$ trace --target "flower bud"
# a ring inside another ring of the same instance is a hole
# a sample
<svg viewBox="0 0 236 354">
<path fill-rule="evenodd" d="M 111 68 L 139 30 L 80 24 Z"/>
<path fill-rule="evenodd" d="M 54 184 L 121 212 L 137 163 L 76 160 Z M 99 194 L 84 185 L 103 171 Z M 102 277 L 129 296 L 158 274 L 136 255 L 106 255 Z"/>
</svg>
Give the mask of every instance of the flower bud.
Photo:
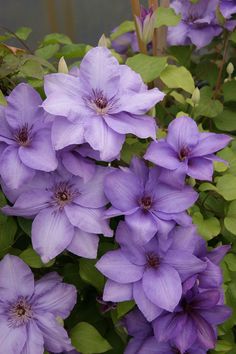
<svg viewBox="0 0 236 354">
<path fill-rule="evenodd" d="M 141 12 L 140 17 L 136 16 L 136 22 L 138 30 L 139 35 L 141 39 L 146 45 L 151 42 L 155 28 L 156 22 L 157 11 L 153 11 L 152 7 L 148 9 L 141 7 Z"/>
<path fill-rule="evenodd" d="M 231 76 L 233 74 L 234 70 L 234 65 L 230 62 L 227 66 L 226 70 L 229 76 Z"/>
<path fill-rule="evenodd" d="M 105 35 L 104 33 L 100 38 L 98 42 L 98 46 L 104 47 L 108 48 L 110 45 L 110 41 Z"/>
<path fill-rule="evenodd" d="M 68 71 L 68 67 L 64 58 L 65 57 L 61 57 L 58 64 L 58 73 L 61 73 L 68 74 L 69 70 Z"/>
<path fill-rule="evenodd" d="M 200 100 L 200 91 L 198 87 L 196 87 L 193 92 L 192 97 L 192 101 L 194 105 L 195 105 L 199 104 Z"/>
</svg>

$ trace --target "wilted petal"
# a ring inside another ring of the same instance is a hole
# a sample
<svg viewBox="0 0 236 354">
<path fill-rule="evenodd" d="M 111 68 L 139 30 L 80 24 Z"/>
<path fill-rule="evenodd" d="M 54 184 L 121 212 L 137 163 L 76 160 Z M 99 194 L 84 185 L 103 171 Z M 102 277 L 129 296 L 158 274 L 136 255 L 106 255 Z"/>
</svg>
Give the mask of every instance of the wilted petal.
<svg viewBox="0 0 236 354">
<path fill-rule="evenodd" d="M 95 259 L 97 256 L 97 252 L 98 248 L 99 238 L 98 236 L 94 234 L 88 233 L 77 228 L 75 228 L 74 236 L 72 239 L 71 243 L 67 246 L 67 250 L 81 257 L 92 259 Z"/>
<path fill-rule="evenodd" d="M 47 208 L 39 213 L 34 220 L 32 226 L 32 241 L 33 247 L 36 251 L 41 257 L 43 262 L 47 263 L 52 259 L 65 250 L 70 243 L 74 235 L 74 227 L 70 223 L 67 217 L 63 211 L 52 209 L 54 208 Z"/>
<path fill-rule="evenodd" d="M 177 169 L 180 165 L 181 163 L 176 152 L 170 145 L 163 141 L 159 141 L 155 142 L 152 142 L 149 146 L 144 156 L 145 159 L 150 161 L 162 167 L 172 170 Z"/>
<path fill-rule="evenodd" d="M 145 271 L 143 277 L 143 288 L 145 293 L 149 300 L 159 307 L 168 311 L 172 312 L 179 302 L 182 294 L 181 280 L 177 271 L 173 268 L 166 264 L 161 264 L 158 269 L 154 269 L 150 268 Z"/>
<path fill-rule="evenodd" d="M 114 251 L 110 251 L 105 254 L 96 264 L 96 268 L 108 278 L 116 282 L 126 284 L 135 282 L 142 278 L 143 274 L 143 270 L 144 270 L 142 266 L 138 266 L 131 263 L 129 261 L 123 254 L 119 249 Z"/>
<path fill-rule="evenodd" d="M 133 285 L 129 283 L 128 284 L 124 284 L 118 283 L 108 279 L 106 282 L 104 289 L 103 296 L 103 300 L 105 301 L 118 302 L 128 301 L 133 299 Z"/>
<path fill-rule="evenodd" d="M 0 334 L 1 352 L 5 354 L 21 354 L 24 346 L 27 339 L 26 327 L 22 326 L 14 328 L 10 326 L 9 326 L 7 317 L 0 315 Z"/>
<path fill-rule="evenodd" d="M 19 354 L 42 354 L 42 353 L 44 349 L 44 340 L 42 334 L 34 320 L 31 320 L 28 325 L 27 328 L 27 340 L 21 353 Z"/>
<path fill-rule="evenodd" d="M 19 258 L 15 256 L 11 255 L 6 255 L 0 263 L 0 300 L 5 301 L 13 302 L 21 296 L 30 298 L 33 293 L 34 289 L 34 278 L 33 274 L 28 266 Z M 0 334 L 1 336 L 1 329 Z"/>
</svg>

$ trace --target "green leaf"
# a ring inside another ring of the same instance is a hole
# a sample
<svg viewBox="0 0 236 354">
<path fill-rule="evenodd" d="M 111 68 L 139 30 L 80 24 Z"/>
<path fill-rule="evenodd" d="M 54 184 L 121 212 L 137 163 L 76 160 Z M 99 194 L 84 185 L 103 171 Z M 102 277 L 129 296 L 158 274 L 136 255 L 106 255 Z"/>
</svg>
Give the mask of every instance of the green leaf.
<svg viewBox="0 0 236 354">
<path fill-rule="evenodd" d="M 218 178 L 217 181 L 216 187 L 217 187 L 219 194 L 221 194 L 225 200 L 230 201 L 236 199 L 236 176 L 234 176 L 230 174 L 225 174 L 225 175 Z"/>
<path fill-rule="evenodd" d="M 188 67 L 190 64 L 191 57 L 192 51 L 192 47 L 190 46 L 170 46 L 168 49 L 169 53 L 177 59 L 178 63 L 182 66 Z"/>
<path fill-rule="evenodd" d="M 231 147 L 227 147 L 225 148 L 216 155 L 223 159 L 227 161 L 229 164 L 228 168 L 228 172 L 233 175 L 236 175 L 236 151 L 234 151 Z"/>
<path fill-rule="evenodd" d="M 21 68 L 21 74 L 26 77 L 30 77 L 38 79 L 42 79 L 43 77 L 43 70 L 41 66 L 37 61 L 33 60 L 27 60 L 23 66 Z"/>
<path fill-rule="evenodd" d="M 236 235 L 236 201 L 234 201 L 230 203 L 227 214 L 226 218 L 224 220 L 224 224 L 227 230 L 233 234 Z"/>
<path fill-rule="evenodd" d="M 139 54 L 135 55 L 127 60 L 126 63 L 129 67 L 135 71 L 140 74 L 144 82 L 147 83 L 152 81 L 158 77 L 160 76 L 161 72 L 163 72 L 167 62 L 167 58 L 165 57 L 153 57 L 143 54 Z"/>
<path fill-rule="evenodd" d="M 236 81 L 234 80 L 230 81 L 229 81 L 223 84 L 223 90 L 224 98 L 224 102 L 235 101 L 236 101 Z"/>
<path fill-rule="evenodd" d="M 104 286 L 105 280 L 103 275 L 95 268 L 96 260 L 84 259 L 80 259 L 80 275 L 82 279 L 86 282 L 90 284 L 96 288 L 100 291 L 102 291 Z"/>
<path fill-rule="evenodd" d="M 195 87 L 194 81 L 192 76 L 190 72 L 184 67 L 182 66 L 178 67 L 173 65 L 168 65 L 162 72 L 160 76 L 161 79 L 168 88 L 180 88 L 186 91 L 187 92 L 191 93 L 194 91 Z"/>
<path fill-rule="evenodd" d="M 112 41 L 116 39 L 122 35 L 128 32 L 136 31 L 135 30 L 135 26 L 134 21 L 123 21 L 125 22 L 121 23 L 111 35 L 110 37 Z"/>
<path fill-rule="evenodd" d="M 17 230 L 17 225 L 14 219 L 10 217 L 7 217 L 5 221 L 6 222 L 1 223 L 0 226 L 0 251 L 1 255 L 5 251 L 10 247 L 11 247 L 14 242 L 14 238 Z"/>
<path fill-rule="evenodd" d="M 60 47 L 59 46 L 58 44 L 50 44 L 36 50 L 35 53 L 36 55 L 45 59 L 49 59 L 55 55 L 58 51 Z"/>
<path fill-rule="evenodd" d="M 135 306 L 135 303 L 132 299 L 131 301 L 127 301 L 119 303 L 118 303 L 117 307 L 117 311 L 118 319 L 122 317 L 127 313 Z"/>
<path fill-rule="evenodd" d="M 195 117 L 202 116 L 213 118 L 220 114 L 223 110 L 223 106 L 221 102 L 217 100 L 214 100 L 210 97 L 212 97 L 212 91 L 209 87 L 205 87 L 200 90 L 200 101 L 194 111 L 194 115 Z"/>
<path fill-rule="evenodd" d="M 162 26 L 175 26 L 179 23 L 181 19 L 181 15 L 177 15 L 173 9 L 171 8 L 159 7 L 157 11 L 156 24 L 156 26 L 154 27 L 158 28 Z"/>
<path fill-rule="evenodd" d="M 236 272 L 236 255 L 232 253 L 230 253 L 226 255 L 224 259 L 224 260 L 228 266 L 229 270 L 235 272 Z"/>
<path fill-rule="evenodd" d="M 196 76 L 200 79 L 204 81 L 208 81 L 208 83 L 212 86 L 210 87 L 214 87 L 216 83 L 218 75 L 218 68 L 216 64 L 209 61 L 203 60 L 205 61 L 200 61 L 196 68 Z"/>
<path fill-rule="evenodd" d="M 22 27 L 18 29 L 15 33 L 21 40 L 26 40 L 29 36 L 32 31 L 33 30 L 27 27 Z"/>
<path fill-rule="evenodd" d="M 88 323 L 84 322 L 79 322 L 71 331 L 70 336 L 72 343 L 73 346 L 80 352 L 88 354 L 99 353 L 103 353 L 113 348 L 111 346 L 106 339 L 102 337 L 95 327 L 94 327 Z"/>
<path fill-rule="evenodd" d="M 4 95 L 0 89 L 0 105 L 5 106 L 7 105 L 7 102 Z"/>
<path fill-rule="evenodd" d="M 63 47 L 57 55 L 57 57 L 62 57 L 62 55 L 65 59 L 82 58 L 91 47 L 86 45 L 87 44 L 70 44 L 63 46 Z"/>
<path fill-rule="evenodd" d="M 213 191 L 217 191 L 217 189 L 213 184 L 206 182 L 204 183 L 202 183 L 199 187 L 199 191 L 203 192 L 211 190 Z"/>
<path fill-rule="evenodd" d="M 205 220 L 200 212 L 195 212 L 192 217 L 193 219 L 193 223 L 197 225 L 197 229 L 200 235 L 202 235 L 204 239 L 208 241 L 210 240 L 219 234 L 221 229 L 219 220 L 217 218 L 213 217 L 206 219 Z"/>
<path fill-rule="evenodd" d="M 236 31 L 234 31 L 231 35 L 229 39 L 233 42 L 236 43 Z"/>
<path fill-rule="evenodd" d="M 34 268 L 50 267 L 51 266 L 54 264 L 55 260 L 52 260 L 46 264 L 44 264 L 41 260 L 40 256 L 31 248 L 33 247 L 29 247 L 20 254 L 19 257 L 27 264 L 31 267 Z"/>
<path fill-rule="evenodd" d="M 71 39 L 67 36 L 63 34 L 57 33 L 53 33 L 46 35 L 43 40 L 43 43 L 46 44 L 57 44 L 55 43 L 64 44 L 70 44 L 72 43 Z"/>
<path fill-rule="evenodd" d="M 136 140 L 138 139 L 126 139 L 126 141 L 122 148 L 121 155 L 121 160 L 129 164 L 133 156 L 137 156 L 141 157 L 145 153 L 148 143 L 143 143 L 139 141 Z"/>
<path fill-rule="evenodd" d="M 224 131 L 228 132 L 236 130 L 236 121 L 235 117 L 236 115 L 235 111 L 233 111 L 229 110 L 231 109 L 225 108 L 222 113 L 221 113 L 217 116 L 214 119 L 214 123 L 218 129 Z"/>
<path fill-rule="evenodd" d="M 17 220 L 19 224 L 19 225 L 23 231 L 24 231 L 26 235 L 31 236 L 31 230 L 32 224 L 32 220 L 23 218 L 22 217 L 18 217 Z"/>
</svg>

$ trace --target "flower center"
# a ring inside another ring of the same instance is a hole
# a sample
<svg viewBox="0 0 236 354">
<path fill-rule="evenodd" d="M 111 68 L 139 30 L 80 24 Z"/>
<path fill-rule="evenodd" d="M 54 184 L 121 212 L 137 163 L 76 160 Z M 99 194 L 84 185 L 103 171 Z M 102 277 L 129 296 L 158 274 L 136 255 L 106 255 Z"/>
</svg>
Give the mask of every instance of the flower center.
<svg viewBox="0 0 236 354">
<path fill-rule="evenodd" d="M 102 96 L 97 97 L 94 101 L 95 105 L 96 103 L 97 108 L 98 108 L 102 110 L 107 107 L 108 103 L 107 99 L 101 95 Z"/>
<path fill-rule="evenodd" d="M 145 197 L 143 197 L 140 201 L 140 205 L 144 210 L 148 210 L 150 209 L 152 205 L 152 201 L 151 197 L 147 196 Z"/>
<path fill-rule="evenodd" d="M 22 146 L 28 146 L 31 141 L 30 132 L 31 129 L 29 129 L 28 124 L 25 124 L 24 126 L 17 130 L 17 131 L 14 137 L 17 143 Z"/>
<path fill-rule="evenodd" d="M 182 161 L 184 161 L 188 156 L 190 152 L 190 149 L 187 147 L 182 147 L 179 153 L 179 159 Z"/>
<path fill-rule="evenodd" d="M 180 303 L 181 306 L 184 312 L 189 313 L 192 311 L 191 303 L 190 305 L 189 302 L 184 298 L 183 298 Z"/>
<path fill-rule="evenodd" d="M 8 320 L 9 326 L 14 327 L 18 327 L 22 325 L 24 325 L 33 317 L 33 313 L 31 305 L 28 302 L 24 297 L 20 297 L 17 301 L 17 302 L 10 306 L 9 312 L 8 315 Z"/>
<path fill-rule="evenodd" d="M 158 255 L 152 252 L 147 254 L 146 253 L 147 266 L 151 268 L 158 268 L 160 264 L 160 259 Z"/>
<path fill-rule="evenodd" d="M 56 184 L 54 188 L 54 190 L 53 199 L 60 208 L 62 208 L 67 204 L 71 203 L 75 197 L 79 194 L 78 190 L 74 189 L 72 185 L 71 185 L 67 182 L 61 182 L 57 184 Z"/>
</svg>

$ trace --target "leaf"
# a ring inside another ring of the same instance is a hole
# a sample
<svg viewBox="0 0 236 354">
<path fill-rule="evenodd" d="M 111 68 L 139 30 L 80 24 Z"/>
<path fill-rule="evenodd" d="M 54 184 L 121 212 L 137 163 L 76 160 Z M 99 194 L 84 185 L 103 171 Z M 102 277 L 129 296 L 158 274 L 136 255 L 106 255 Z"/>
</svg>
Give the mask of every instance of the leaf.
<svg viewBox="0 0 236 354">
<path fill-rule="evenodd" d="M 202 183 L 199 187 L 199 191 L 203 192 L 211 190 L 213 191 L 217 191 L 217 189 L 213 184 L 206 182 L 204 183 Z"/>
<path fill-rule="evenodd" d="M 228 132 L 236 130 L 236 118 L 235 120 L 236 115 L 235 111 L 231 111 L 230 109 L 226 108 L 225 108 L 222 113 L 221 113 L 214 118 L 214 123 L 218 129 L 224 131 Z"/>
<path fill-rule="evenodd" d="M 162 26 L 175 26 L 179 23 L 181 19 L 181 15 L 177 15 L 173 9 L 171 8 L 159 7 L 157 11 L 156 24 L 156 26 L 154 27 L 158 28 Z"/>
<path fill-rule="evenodd" d="M 50 44 L 36 50 L 35 53 L 36 55 L 45 59 L 49 59 L 55 55 L 59 50 L 59 48 L 60 48 L 58 44 Z"/>
<path fill-rule="evenodd" d="M 63 46 L 59 53 L 57 55 L 59 58 L 63 56 L 66 59 L 72 58 L 70 59 L 77 58 L 82 58 L 91 47 L 86 45 L 87 44 L 69 44 L 64 46 Z"/>
<path fill-rule="evenodd" d="M 17 36 L 18 37 L 22 40 L 26 40 L 29 36 L 32 31 L 32 29 L 27 27 L 22 27 L 18 29 L 15 33 Z"/>
<path fill-rule="evenodd" d="M 122 35 L 128 32 L 129 32 L 135 31 L 135 26 L 134 21 L 125 21 L 119 25 L 110 36 L 111 40 L 115 40 L 116 39 Z"/>
<path fill-rule="evenodd" d="M 27 60 L 23 66 L 21 68 L 21 74 L 26 77 L 30 77 L 40 79 L 44 78 L 43 77 L 43 70 L 41 66 L 37 61 L 31 60 Z"/>
<path fill-rule="evenodd" d="M 103 275 L 95 268 L 96 260 L 82 259 L 80 259 L 80 275 L 82 279 L 86 282 L 90 284 L 96 288 L 100 291 L 102 291 L 104 286 L 105 279 Z"/>
<path fill-rule="evenodd" d="M 225 174 L 225 175 L 218 178 L 217 181 L 216 187 L 217 187 L 219 194 L 221 194 L 225 200 L 230 201 L 236 199 L 236 176 L 234 176 L 230 174 Z"/>
<path fill-rule="evenodd" d="M 223 110 L 223 106 L 221 102 L 217 100 L 214 100 L 210 97 L 212 97 L 212 91 L 209 87 L 205 87 L 200 90 L 200 101 L 194 111 L 194 115 L 195 117 L 202 116 L 213 118 L 220 114 Z"/>
<path fill-rule="evenodd" d="M 216 83 L 218 75 L 218 68 L 216 64 L 209 61 L 204 60 L 199 63 L 196 68 L 196 74 L 198 78 L 204 81 L 206 81 L 212 86 L 210 87 L 214 87 Z"/>
<path fill-rule="evenodd" d="M 223 90 L 224 98 L 224 102 L 235 101 L 236 101 L 236 81 L 234 80 L 230 81 L 229 81 L 223 84 Z"/>
<path fill-rule="evenodd" d="M 193 219 L 193 223 L 197 225 L 197 229 L 200 235 L 202 235 L 204 239 L 208 241 L 210 240 L 219 234 L 221 229 L 219 220 L 217 218 L 213 217 L 207 218 L 209 219 L 204 219 L 201 213 L 199 212 L 195 212 L 192 217 Z"/>
<path fill-rule="evenodd" d="M 63 34 L 57 33 L 50 33 L 44 37 L 43 42 L 45 44 L 57 44 L 55 43 L 64 44 L 70 44 L 72 43 L 71 39 L 67 36 Z"/>
<path fill-rule="evenodd" d="M 182 66 L 188 67 L 190 64 L 192 51 L 192 47 L 190 46 L 170 46 L 168 49 L 169 53 L 177 59 L 178 63 Z"/>
<path fill-rule="evenodd" d="M 135 55 L 127 60 L 126 63 L 129 67 L 135 71 L 140 74 L 144 82 L 147 83 L 152 81 L 158 77 L 160 76 L 161 72 L 163 72 L 167 62 L 167 58 L 165 57 L 153 57 L 143 54 L 139 54 Z"/>
<path fill-rule="evenodd" d="M 178 67 L 173 65 L 168 65 L 162 72 L 160 76 L 161 79 L 168 88 L 180 88 L 192 94 L 195 88 L 195 86 L 193 78 L 191 74 L 186 68 L 182 66 Z"/>
<path fill-rule="evenodd" d="M 126 139 L 126 141 L 122 148 L 121 155 L 121 160 L 129 164 L 133 156 L 138 156 L 140 157 L 145 153 L 148 143 L 143 143 L 134 139 L 129 139 L 131 140 Z M 132 140 L 132 142 L 129 141 Z"/>
<path fill-rule="evenodd" d="M 224 224 L 227 230 L 233 234 L 236 235 L 236 200 L 232 202 L 231 202 L 228 209 L 227 215 L 224 220 Z"/>
<path fill-rule="evenodd" d="M 232 33 L 231 34 L 231 35 L 229 39 L 233 42 L 236 43 L 236 31 Z"/>
<path fill-rule="evenodd" d="M 29 247 L 20 254 L 19 257 L 27 264 L 31 267 L 34 268 L 50 267 L 51 266 L 54 264 L 55 260 L 52 260 L 46 264 L 44 264 L 41 260 L 40 256 L 34 251 L 32 247 Z"/>
<path fill-rule="evenodd" d="M 4 95 L 0 89 L 0 105 L 5 106 L 7 105 L 7 102 Z"/>
<path fill-rule="evenodd" d="M 24 231 L 26 235 L 31 236 L 31 230 L 32 224 L 32 220 L 28 219 L 25 219 L 21 217 L 18 217 L 17 220 L 19 224 L 19 225 L 23 231 Z"/>
<path fill-rule="evenodd" d="M 10 247 L 11 247 L 14 242 L 14 238 L 17 230 L 17 225 L 15 221 L 12 217 L 7 217 L 5 221 L 6 222 L 1 223 L 0 228 L 0 252 L 1 254 L 5 251 Z"/>
<path fill-rule="evenodd" d="M 131 301 L 127 301 L 123 302 L 117 304 L 117 311 L 118 319 L 122 317 L 127 313 L 135 306 L 135 303 L 132 299 Z"/>
<path fill-rule="evenodd" d="M 70 336 L 72 343 L 73 346 L 80 352 L 88 354 L 99 353 L 103 353 L 113 348 L 111 346 L 106 339 L 102 337 L 95 327 L 94 327 L 88 323 L 84 322 L 79 322 L 71 331 Z"/>
<path fill-rule="evenodd" d="M 228 266 L 230 271 L 236 272 L 236 255 L 232 253 L 230 253 L 226 255 L 224 259 L 224 260 Z"/>
</svg>

